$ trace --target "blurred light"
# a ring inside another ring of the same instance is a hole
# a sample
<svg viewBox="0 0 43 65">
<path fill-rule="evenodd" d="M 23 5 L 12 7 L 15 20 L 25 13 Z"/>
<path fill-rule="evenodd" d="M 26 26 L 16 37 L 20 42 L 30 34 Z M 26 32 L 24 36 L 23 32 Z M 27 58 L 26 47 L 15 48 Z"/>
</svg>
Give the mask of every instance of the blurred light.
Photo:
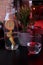
<svg viewBox="0 0 43 65">
<path fill-rule="evenodd" d="M 9 14 L 11 14 L 7 12 L 5 17 L 5 21 L 9 20 Z"/>
<path fill-rule="evenodd" d="M 32 1 L 29 1 L 29 7 L 33 6 L 32 5 Z"/>
<path fill-rule="evenodd" d="M 28 41 L 27 46 L 30 46 L 30 42 L 29 43 Z"/>
<path fill-rule="evenodd" d="M 17 13 L 17 10 L 14 8 L 13 7 L 11 13 L 13 14 Z"/>
<path fill-rule="evenodd" d="M 33 10 L 35 10 L 35 7 L 33 7 Z"/>
<path fill-rule="evenodd" d="M 33 26 L 32 24 L 31 29 L 34 29 L 34 25 Z"/>
</svg>

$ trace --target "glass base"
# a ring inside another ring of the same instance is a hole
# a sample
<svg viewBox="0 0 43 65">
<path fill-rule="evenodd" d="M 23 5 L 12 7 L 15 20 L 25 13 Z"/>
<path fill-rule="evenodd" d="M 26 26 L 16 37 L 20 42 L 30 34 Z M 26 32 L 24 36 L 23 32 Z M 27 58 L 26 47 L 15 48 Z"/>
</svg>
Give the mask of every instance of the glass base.
<svg viewBox="0 0 43 65">
<path fill-rule="evenodd" d="M 28 55 L 33 54 L 39 54 L 42 48 L 42 44 L 37 42 L 38 43 L 34 42 L 33 41 L 32 45 L 30 44 L 31 42 L 27 44 L 28 50 L 29 51 Z M 35 43 L 34 46 L 33 45 L 32 47 L 33 43 Z"/>
<path fill-rule="evenodd" d="M 16 46 L 12 45 L 11 46 L 11 47 L 5 45 L 5 48 L 8 50 L 17 50 L 19 46 L 20 45 L 14 45 Z"/>
</svg>

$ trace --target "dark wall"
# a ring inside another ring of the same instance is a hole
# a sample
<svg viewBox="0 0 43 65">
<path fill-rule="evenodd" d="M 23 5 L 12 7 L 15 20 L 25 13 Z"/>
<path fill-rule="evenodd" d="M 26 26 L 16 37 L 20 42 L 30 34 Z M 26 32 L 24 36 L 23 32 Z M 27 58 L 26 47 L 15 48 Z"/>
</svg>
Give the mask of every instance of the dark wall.
<svg viewBox="0 0 43 65">
<path fill-rule="evenodd" d="M 4 48 L 5 46 L 4 34 L 4 28 L 3 23 L 0 22 L 0 48 Z"/>
<path fill-rule="evenodd" d="M 43 5 L 43 1 L 41 0 L 34 0 L 32 1 L 34 5 Z"/>
</svg>

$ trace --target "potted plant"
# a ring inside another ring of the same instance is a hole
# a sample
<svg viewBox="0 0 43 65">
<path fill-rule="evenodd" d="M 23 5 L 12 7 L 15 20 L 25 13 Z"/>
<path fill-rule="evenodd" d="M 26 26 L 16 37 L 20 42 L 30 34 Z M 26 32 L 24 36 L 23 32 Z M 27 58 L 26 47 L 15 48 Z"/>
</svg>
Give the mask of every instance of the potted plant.
<svg viewBox="0 0 43 65">
<path fill-rule="evenodd" d="M 30 8 L 29 8 L 25 6 L 23 7 L 23 5 L 21 9 L 20 8 L 19 16 L 20 14 L 19 19 L 22 26 L 22 32 L 26 32 L 27 28 L 27 25 L 31 22 L 29 20 L 30 12 Z"/>
<path fill-rule="evenodd" d="M 30 15 L 30 8 L 29 8 L 25 6 L 21 8 L 19 14 L 19 19 L 22 26 L 22 30 L 19 34 L 18 37 L 19 35 L 19 40 L 21 45 L 23 46 L 27 46 L 27 44 L 30 40 L 30 35 L 31 34 L 27 33 L 27 27 L 30 23 L 29 17 Z"/>
</svg>

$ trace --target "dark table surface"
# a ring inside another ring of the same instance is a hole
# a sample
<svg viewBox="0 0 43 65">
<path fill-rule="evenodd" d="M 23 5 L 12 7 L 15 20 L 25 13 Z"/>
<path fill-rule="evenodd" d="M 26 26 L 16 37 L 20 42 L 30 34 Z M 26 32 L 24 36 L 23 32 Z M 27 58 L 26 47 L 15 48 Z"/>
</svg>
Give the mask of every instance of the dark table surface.
<svg viewBox="0 0 43 65">
<path fill-rule="evenodd" d="M 43 51 L 41 51 L 38 55 L 30 55 L 29 57 L 27 53 L 27 49 L 25 47 L 22 47 L 22 49 L 19 49 L 15 51 L 10 51 L 5 49 L 0 49 L 0 65 L 43 65 Z M 20 47 L 21 48 L 21 47 Z"/>
<path fill-rule="evenodd" d="M 28 61 L 27 63 L 27 57 L 28 59 L 27 55 L 27 51 L 25 47 L 22 48 L 22 50 L 21 50 L 21 46 L 20 49 L 18 49 L 15 51 L 8 50 L 4 49 L 0 49 L 0 65 L 25 65 L 26 64 L 27 65 Z"/>
</svg>

